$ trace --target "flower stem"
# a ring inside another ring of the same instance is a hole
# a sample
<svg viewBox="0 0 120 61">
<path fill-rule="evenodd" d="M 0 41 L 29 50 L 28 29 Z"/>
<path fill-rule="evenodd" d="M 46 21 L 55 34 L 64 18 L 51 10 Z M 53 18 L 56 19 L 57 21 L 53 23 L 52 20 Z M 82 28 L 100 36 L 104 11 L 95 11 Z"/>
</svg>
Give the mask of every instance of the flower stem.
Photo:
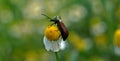
<svg viewBox="0 0 120 61">
<path fill-rule="evenodd" d="M 56 60 L 57 61 L 59 61 L 58 52 L 55 52 Z"/>
</svg>

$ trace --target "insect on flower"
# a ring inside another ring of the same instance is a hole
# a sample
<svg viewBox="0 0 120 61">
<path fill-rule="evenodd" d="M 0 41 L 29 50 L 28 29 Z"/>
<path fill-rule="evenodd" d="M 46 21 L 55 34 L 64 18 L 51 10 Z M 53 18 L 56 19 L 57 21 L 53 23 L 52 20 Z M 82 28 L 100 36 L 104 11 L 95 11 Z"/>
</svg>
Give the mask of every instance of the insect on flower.
<svg viewBox="0 0 120 61">
<path fill-rule="evenodd" d="M 52 19 L 46 15 L 45 14 L 41 14 L 49 18 L 50 20 L 50 21 L 54 22 L 54 23 L 48 26 L 45 31 L 44 41 L 45 47 L 49 52 L 50 50 L 54 52 L 58 52 L 62 47 L 64 45 L 65 41 L 69 34 L 67 29 L 62 21 L 61 21 L 59 16 L 56 16 Z"/>
</svg>

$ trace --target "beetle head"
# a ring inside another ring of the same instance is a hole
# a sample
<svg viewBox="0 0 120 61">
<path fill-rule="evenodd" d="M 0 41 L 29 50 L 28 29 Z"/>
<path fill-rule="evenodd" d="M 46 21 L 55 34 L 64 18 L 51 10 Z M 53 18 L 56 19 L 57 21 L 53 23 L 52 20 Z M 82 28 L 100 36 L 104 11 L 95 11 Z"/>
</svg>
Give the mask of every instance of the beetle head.
<svg viewBox="0 0 120 61">
<path fill-rule="evenodd" d="M 59 16 L 56 16 L 50 20 L 54 22 L 55 22 L 55 24 L 60 21 L 61 17 Z"/>
</svg>

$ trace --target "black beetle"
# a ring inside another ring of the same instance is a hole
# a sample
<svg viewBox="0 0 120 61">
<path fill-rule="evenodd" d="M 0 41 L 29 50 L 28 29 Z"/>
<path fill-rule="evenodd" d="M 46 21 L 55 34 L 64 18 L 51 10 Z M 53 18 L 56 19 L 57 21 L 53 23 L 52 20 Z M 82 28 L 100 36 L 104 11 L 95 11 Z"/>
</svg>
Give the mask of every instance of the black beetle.
<svg viewBox="0 0 120 61">
<path fill-rule="evenodd" d="M 49 18 L 51 20 L 49 21 L 55 22 L 52 24 L 57 24 L 57 26 L 61 33 L 63 40 L 65 41 L 69 34 L 69 33 L 66 27 L 62 21 L 59 19 L 62 19 L 58 16 L 56 16 L 52 19 L 46 15 L 45 14 L 41 14 Z"/>
</svg>

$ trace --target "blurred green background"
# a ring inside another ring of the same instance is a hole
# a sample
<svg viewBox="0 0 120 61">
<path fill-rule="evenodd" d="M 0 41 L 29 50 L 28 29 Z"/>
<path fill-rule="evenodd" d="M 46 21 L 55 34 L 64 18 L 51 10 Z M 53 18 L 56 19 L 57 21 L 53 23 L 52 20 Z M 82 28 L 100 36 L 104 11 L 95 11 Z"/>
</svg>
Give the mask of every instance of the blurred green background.
<svg viewBox="0 0 120 61">
<path fill-rule="evenodd" d="M 66 42 L 66 47 L 65 49 L 60 51 L 59 53 L 59 57 L 60 61 L 120 61 L 120 46 L 117 46 L 114 42 L 114 34 L 115 30 L 119 29 L 120 25 L 120 0 L 0 0 L 0 61 L 55 61 L 55 56 L 53 52 L 49 52 L 45 50 L 43 42 L 44 33 L 44 29 L 49 25 L 52 23 L 45 17 L 40 14 L 44 14 L 43 13 L 51 17 L 51 18 L 57 15 L 60 16 L 67 27 L 70 33 L 70 34 Z"/>
</svg>

